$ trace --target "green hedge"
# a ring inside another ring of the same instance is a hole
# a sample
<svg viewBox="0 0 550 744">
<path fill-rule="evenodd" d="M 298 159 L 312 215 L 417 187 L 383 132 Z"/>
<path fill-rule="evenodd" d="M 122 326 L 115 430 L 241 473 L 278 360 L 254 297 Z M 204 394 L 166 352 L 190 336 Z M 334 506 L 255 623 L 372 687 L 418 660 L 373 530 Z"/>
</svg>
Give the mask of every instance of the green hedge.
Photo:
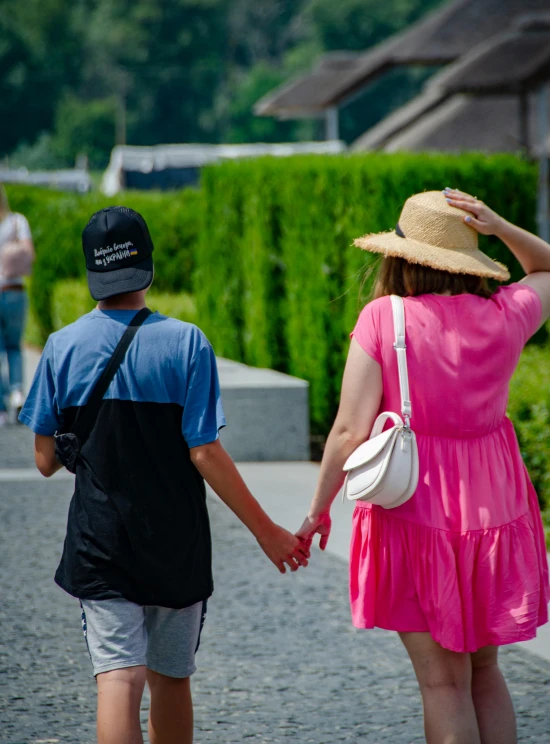
<svg viewBox="0 0 550 744">
<path fill-rule="evenodd" d="M 106 204 L 123 203 L 140 211 L 149 223 L 155 245 L 156 279 L 148 301 L 152 309 L 199 324 L 209 336 L 218 354 L 254 365 L 270 367 L 303 377 L 311 383 L 312 430 L 321 436 L 327 433 L 336 409 L 349 333 L 368 294 L 377 258 L 352 247 L 352 239 L 361 234 L 391 228 L 397 221 L 403 201 L 414 192 L 456 185 L 477 195 L 510 219 L 534 231 L 536 167 L 510 156 L 446 156 L 370 154 L 365 156 L 270 158 L 205 168 L 202 192 L 154 193 L 126 193 L 114 199 L 61 194 L 28 187 L 8 187 L 12 208 L 28 216 L 36 243 L 38 260 L 30 285 L 31 319 L 27 338 L 40 345 L 51 331 L 71 322 L 94 305 L 85 286 L 79 234 L 92 213 Z M 511 387 L 509 411 L 515 424 L 524 456 L 550 524 L 550 345 L 539 333 L 539 345 L 527 347 Z M 498 240 L 482 239 L 482 249 L 510 266 L 514 279 L 521 274 L 518 266 Z"/>
<path fill-rule="evenodd" d="M 63 280 L 56 283 L 52 295 L 52 312 L 53 330 L 55 331 L 75 321 L 81 316 L 91 311 L 97 304 L 91 297 L 85 280 Z M 160 312 L 162 314 L 192 323 L 196 323 L 196 309 L 193 299 L 189 294 L 182 292 L 177 294 L 161 292 L 152 287 L 147 296 L 147 303 L 151 310 Z"/>
<path fill-rule="evenodd" d="M 23 213 L 29 219 L 37 253 L 37 259 L 29 285 L 31 309 L 34 321 L 33 340 L 43 342 L 55 327 L 52 302 L 54 287 L 58 281 L 83 277 L 85 273 L 81 244 L 81 232 L 92 214 L 103 207 L 114 204 L 124 204 L 142 213 L 148 223 L 155 246 L 155 288 L 162 292 L 191 291 L 194 266 L 194 248 L 197 242 L 201 221 L 201 195 L 200 191 L 188 190 L 169 194 L 128 192 L 109 199 L 96 193 L 84 195 L 69 194 L 22 186 L 9 186 L 7 190 L 12 210 Z"/>
<path fill-rule="evenodd" d="M 524 351 L 511 384 L 508 413 L 514 423 L 523 457 L 538 495 L 550 536 L 550 354 L 550 347 L 547 343 L 539 347 L 531 343 Z"/>
<path fill-rule="evenodd" d="M 456 186 L 472 192 L 513 221 L 533 231 L 535 227 L 536 167 L 512 156 L 372 154 L 336 157 L 310 156 L 280 160 L 271 158 L 228 163 L 207 168 L 203 173 L 205 220 L 197 253 L 194 291 L 200 322 L 219 354 L 254 365 L 268 366 L 307 379 L 311 385 L 312 432 L 327 433 L 335 412 L 349 336 L 370 287 L 368 272 L 379 259 L 352 247 L 352 239 L 365 233 L 390 229 L 396 224 L 404 200 L 414 192 Z M 520 276 L 519 266 L 499 240 L 482 238 L 482 249 L 511 267 L 513 276 Z"/>
</svg>

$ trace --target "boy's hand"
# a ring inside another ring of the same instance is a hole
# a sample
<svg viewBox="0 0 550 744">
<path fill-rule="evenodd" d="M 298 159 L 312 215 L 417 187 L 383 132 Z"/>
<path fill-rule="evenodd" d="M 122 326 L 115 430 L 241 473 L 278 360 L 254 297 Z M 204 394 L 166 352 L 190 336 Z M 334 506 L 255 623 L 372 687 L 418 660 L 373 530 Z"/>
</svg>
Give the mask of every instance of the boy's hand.
<svg viewBox="0 0 550 744">
<path fill-rule="evenodd" d="M 271 560 L 281 573 L 286 573 L 285 563 L 294 573 L 300 566 L 307 566 L 310 553 L 308 545 L 287 530 L 274 523 L 263 535 L 257 538 L 260 546 L 269 559 Z"/>
<path fill-rule="evenodd" d="M 299 539 L 303 540 L 304 545 L 311 546 L 313 538 L 316 533 L 320 534 L 319 546 L 321 550 L 325 550 L 330 535 L 331 527 L 331 518 L 329 513 L 323 513 L 318 515 L 306 517 L 305 521 L 296 534 Z"/>
</svg>

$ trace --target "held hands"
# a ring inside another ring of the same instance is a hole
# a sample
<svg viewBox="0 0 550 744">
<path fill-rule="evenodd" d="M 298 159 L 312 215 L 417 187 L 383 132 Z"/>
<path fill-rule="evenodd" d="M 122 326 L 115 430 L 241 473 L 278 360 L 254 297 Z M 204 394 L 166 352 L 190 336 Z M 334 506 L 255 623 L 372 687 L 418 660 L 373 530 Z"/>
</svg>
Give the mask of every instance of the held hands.
<svg viewBox="0 0 550 744">
<path fill-rule="evenodd" d="M 330 535 L 331 527 L 331 518 L 329 512 L 313 516 L 308 515 L 300 528 L 296 534 L 308 548 L 311 546 L 314 536 L 317 532 L 320 535 L 319 546 L 321 550 L 325 550 Z"/>
<path fill-rule="evenodd" d="M 271 560 L 281 573 L 286 573 L 285 563 L 293 573 L 301 566 L 306 567 L 310 556 L 310 550 L 314 535 L 318 533 L 320 537 L 319 543 L 321 550 L 325 550 L 331 530 L 331 519 L 328 512 L 315 517 L 308 516 L 297 533 L 293 535 L 285 529 L 275 524 L 263 535 L 258 538 L 258 543 L 266 555 Z"/>
<path fill-rule="evenodd" d="M 282 574 L 286 573 L 285 563 L 293 573 L 301 566 L 306 567 L 308 564 L 308 559 L 310 555 L 310 546 L 299 538 L 280 526 L 273 523 L 271 527 L 263 534 L 257 538 L 260 546 L 264 552 Z"/>
<path fill-rule="evenodd" d="M 455 189 L 446 188 L 444 191 L 447 201 L 451 206 L 460 208 L 469 213 L 464 217 L 464 221 L 478 232 L 484 235 L 498 235 L 501 230 L 505 220 L 475 197 Z"/>
</svg>

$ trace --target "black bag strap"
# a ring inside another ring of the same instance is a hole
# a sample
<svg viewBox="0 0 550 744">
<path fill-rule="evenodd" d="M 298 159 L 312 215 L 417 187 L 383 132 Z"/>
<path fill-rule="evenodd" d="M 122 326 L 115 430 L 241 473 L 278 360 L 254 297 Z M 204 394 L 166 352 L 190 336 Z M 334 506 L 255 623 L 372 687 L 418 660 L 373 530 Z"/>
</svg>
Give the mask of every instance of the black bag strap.
<svg viewBox="0 0 550 744">
<path fill-rule="evenodd" d="M 72 428 L 82 446 L 88 438 L 96 421 L 104 396 L 110 384 L 117 372 L 139 328 L 152 313 L 151 309 L 143 308 L 134 316 L 126 329 L 94 388 L 87 403 L 81 410 Z"/>
</svg>

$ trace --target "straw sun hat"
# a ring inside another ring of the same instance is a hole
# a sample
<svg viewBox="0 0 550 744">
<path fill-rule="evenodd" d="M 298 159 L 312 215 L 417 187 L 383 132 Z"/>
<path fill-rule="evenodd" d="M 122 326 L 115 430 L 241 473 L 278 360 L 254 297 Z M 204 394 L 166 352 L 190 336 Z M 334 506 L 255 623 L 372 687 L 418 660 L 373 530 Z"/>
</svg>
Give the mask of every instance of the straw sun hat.
<svg viewBox="0 0 550 744">
<path fill-rule="evenodd" d="M 465 211 L 449 205 L 444 194 L 438 191 L 430 191 L 411 196 L 405 203 L 395 230 L 390 232 L 366 235 L 355 240 L 353 244 L 364 250 L 405 259 L 406 261 L 454 273 L 475 275 L 505 281 L 511 278 L 508 269 L 503 265 L 491 259 L 478 248 L 478 232 L 464 222 Z"/>
</svg>

